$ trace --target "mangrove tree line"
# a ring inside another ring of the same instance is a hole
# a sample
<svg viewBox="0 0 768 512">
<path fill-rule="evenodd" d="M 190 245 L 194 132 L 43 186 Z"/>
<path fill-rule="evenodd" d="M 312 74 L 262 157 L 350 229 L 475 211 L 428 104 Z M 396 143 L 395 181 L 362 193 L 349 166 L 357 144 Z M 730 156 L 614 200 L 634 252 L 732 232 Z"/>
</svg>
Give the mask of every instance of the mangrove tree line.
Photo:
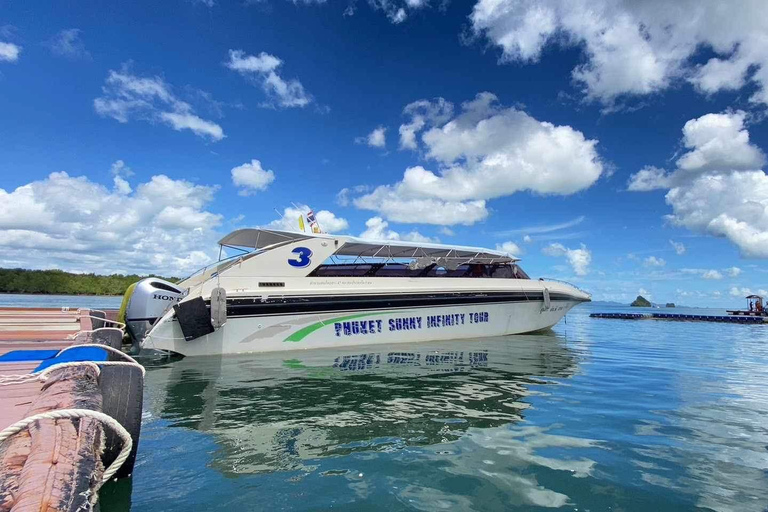
<svg viewBox="0 0 768 512">
<path fill-rule="evenodd" d="M 78 274 L 57 270 L 0 269 L 0 293 L 56 294 L 73 295 L 122 295 L 129 285 L 147 276 L 114 274 L 112 275 Z M 175 283 L 177 278 L 163 278 Z"/>
</svg>

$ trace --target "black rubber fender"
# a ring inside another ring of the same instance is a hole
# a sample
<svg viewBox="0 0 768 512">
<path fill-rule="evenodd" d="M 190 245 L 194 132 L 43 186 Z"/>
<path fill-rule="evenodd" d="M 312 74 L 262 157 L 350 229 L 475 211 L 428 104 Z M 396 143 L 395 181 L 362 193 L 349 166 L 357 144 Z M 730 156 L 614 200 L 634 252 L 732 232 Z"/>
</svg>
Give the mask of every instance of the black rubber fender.
<svg viewBox="0 0 768 512">
<path fill-rule="evenodd" d="M 94 330 L 91 334 L 91 339 L 89 343 L 105 345 L 120 350 L 122 347 L 123 333 L 119 329 L 106 327 Z"/>
<path fill-rule="evenodd" d="M 143 400 L 143 376 L 140 368 L 135 366 L 121 365 L 117 366 L 103 365 L 101 369 L 100 384 L 102 395 L 102 411 L 116 420 L 127 430 L 133 440 L 133 446 L 129 457 L 114 475 L 115 479 L 128 477 L 132 474 L 140 438 Z M 106 469 L 118 455 L 122 447 L 122 439 L 109 428 L 105 428 L 105 448 L 101 459 Z"/>
<path fill-rule="evenodd" d="M 101 311 L 90 310 L 89 313 L 91 317 L 92 329 L 98 329 L 105 326 L 106 314 L 105 312 Z"/>
</svg>

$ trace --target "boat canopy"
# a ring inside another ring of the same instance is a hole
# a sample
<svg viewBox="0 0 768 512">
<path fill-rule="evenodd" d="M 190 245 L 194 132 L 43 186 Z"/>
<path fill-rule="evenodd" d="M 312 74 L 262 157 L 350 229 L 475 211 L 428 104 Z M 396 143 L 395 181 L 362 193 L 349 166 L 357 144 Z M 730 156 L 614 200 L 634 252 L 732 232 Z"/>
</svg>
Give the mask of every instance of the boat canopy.
<svg viewBox="0 0 768 512">
<path fill-rule="evenodd" d="M 231 233 L 220 240 L 219 244 L 223 246 L 252 248 L 258 250 L 267 248 L 276 244 L 314 238 L 322 238 L 332 240 L 339 240 L 344 242 L 333 255 L 337 256 L 372 257 L 390 259 L 441 258 L 466 262 L 489 263 L 506 263 L 519 261 L 506 253 L 482 248 L 393 240 L 382 241 L 370 240 L 343 235 L 314 234 L 264 229 L 241 229 Z"/>
<path fill-rule="evenodd" d="M 240 229 L 230 233 L 224 237 L 218 242 L 220 246 L 241 247 L 245 247 L 259 250 L 283 242 L 288 242 L 316 237 L 327 237 L 327 235 L 311 235 L 306 233 L 261 229 Z"/>
<path fill-rule="evenodd" d="M 746 299 L 762 299 L 762 297 L 758 295 L 750 295 L 746 296 Z"/>
</svg>

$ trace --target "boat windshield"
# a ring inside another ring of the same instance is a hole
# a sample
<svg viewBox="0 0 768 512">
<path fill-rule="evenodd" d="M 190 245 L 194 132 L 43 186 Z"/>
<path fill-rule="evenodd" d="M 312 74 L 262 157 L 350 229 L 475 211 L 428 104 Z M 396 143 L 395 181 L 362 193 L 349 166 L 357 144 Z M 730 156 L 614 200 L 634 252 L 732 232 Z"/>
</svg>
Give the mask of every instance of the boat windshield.
<svg viewBox="0 0 768 512">
<path fill-rule="evenodd" d="M 208 279 L 225 270 L 236 263 L 254 255 L 257 251 L 253 252 L 233 255 L 206 266 L 196 271 L 179 282 L 178 285 L 184 287 L 190 287 L 200 283 Z"/>
</svg>

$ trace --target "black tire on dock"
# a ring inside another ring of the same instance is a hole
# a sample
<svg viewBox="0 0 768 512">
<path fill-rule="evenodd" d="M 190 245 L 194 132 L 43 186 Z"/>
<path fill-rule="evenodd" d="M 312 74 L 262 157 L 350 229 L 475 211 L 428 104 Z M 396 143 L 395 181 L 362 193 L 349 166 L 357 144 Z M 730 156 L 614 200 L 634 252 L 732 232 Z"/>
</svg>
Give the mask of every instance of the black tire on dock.
<svg viewBox="0 0 768 512">
<path fill-rule="evenodd" d="M 102 411 L 116 420 L 127 430 L 133 441 L 133 446 L 130 455 L 113 477 L 117 478 L 124 478 L 132 474 L 139 442 L 141 425 L 143 398 L 143 378 L 140 368 L 133 366 L 110 366 L 106 365 L 101 367 L 100 384 L 103 399 L 102 406 Z M 106 469 L 118 455 L 122 447 L 122 442 L 118 435 L 109 428 L 105 428 L 105 448 L 101 459 Z"/>
<path fill-rule="evenodd" d="M 105 326 L 106 314 L 105 312 L 101 311 L 90 310 L 89 313 L 91 317 L 92 329 L 98 329 Z"/>
<path fill-rule="evenodd" d="M 122 347 L 123 332 L 118 329 L 114 328 L 102 328 L 94 330 L 91 334 L 91 339 L 89 343 L 105 345 L 120 350 Z"/>
</svg>

